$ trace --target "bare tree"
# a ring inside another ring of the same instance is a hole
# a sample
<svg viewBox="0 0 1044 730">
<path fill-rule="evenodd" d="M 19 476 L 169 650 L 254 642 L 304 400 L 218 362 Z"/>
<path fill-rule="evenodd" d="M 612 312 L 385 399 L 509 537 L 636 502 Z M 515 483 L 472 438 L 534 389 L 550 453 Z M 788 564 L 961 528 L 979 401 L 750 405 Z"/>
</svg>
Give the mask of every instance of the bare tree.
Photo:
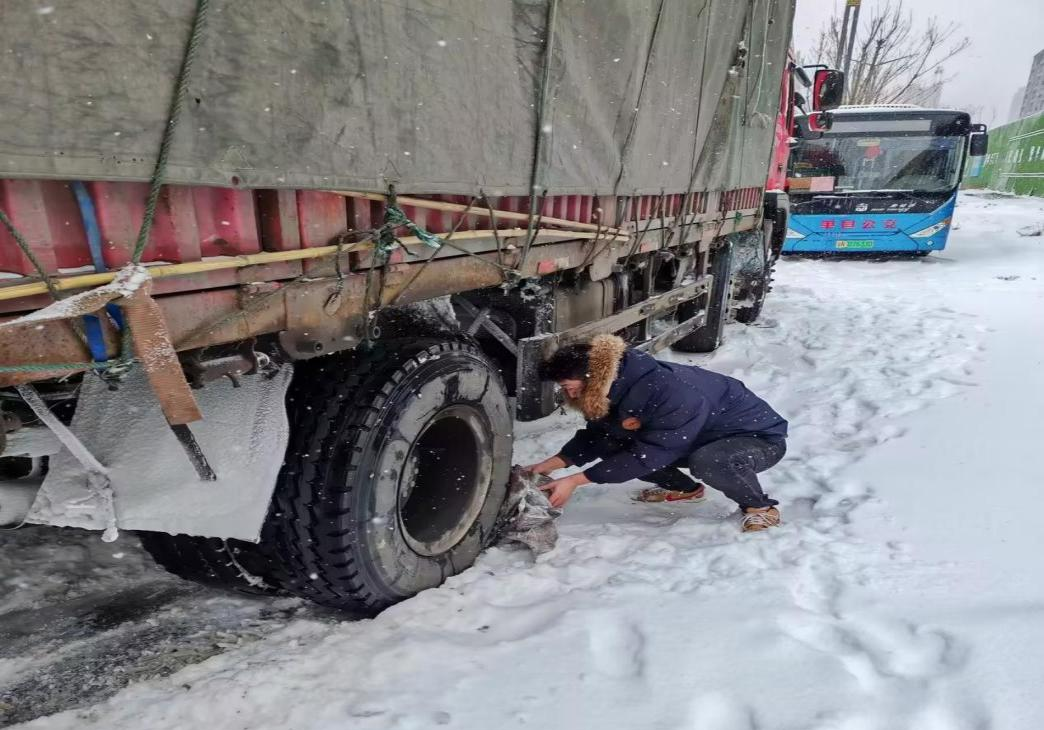
<svg viewBox="0 0 1044 730">
<path fill-rule="evenodd" d="M 896 0 L 876 9 L 860 23 L 852 56 L 850 75 L 846 82 L 845 102 L 849 104 L 897 103 L 924 97 L 926 90 L 949 79 L 935 73 L 937 69 L 945 70 L 945 63 L 969 47 L 970 39 L 959 35 L 960 26 L 954 23 L 943 24 L 932 16 L 919 29 L 915 25 L 913 13 L 905 9 L 903 0 Z M 821 30 L 810 52 L 800 53 L 800 58 L 816 63 L 827 63 L 837 68 L 842 65 L 842 17 L 836 13 Z"/>
</svg>

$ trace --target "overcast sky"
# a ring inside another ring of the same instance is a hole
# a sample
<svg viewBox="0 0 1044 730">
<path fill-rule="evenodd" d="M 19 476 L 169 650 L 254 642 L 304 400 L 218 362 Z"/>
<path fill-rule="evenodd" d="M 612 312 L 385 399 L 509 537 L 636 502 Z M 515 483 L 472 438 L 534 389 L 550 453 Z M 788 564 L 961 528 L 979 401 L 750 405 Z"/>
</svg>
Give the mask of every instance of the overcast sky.
<svg viewBox="0 0 1044 730">
<path fill-rule="evenodd" d="M 905 0 L 906 9 L 913 12 L 915 25 L 933 15 L 944 21 L 953 21 L 961 26 L 960 34 L 971 38 L 971 47 L 951 61 L 947 74 L 956 76 L 943 87 L 942 103 L 949 107 L 983 106 L 985 118 L 972 120 L 995 124 L 1005 123 L 1013 95 L 1026 82 L 1034 54 L 1044 49 L 1044 0 Z M 834 11 L 843 12 L 844 0 L 797 0 L 794 43 L 797 49 L 811 49 L 820 28 Z M 863 0 L 860 24 L 874 9 L 887 5 L 886 0 Z M 994 112 L 993 119 L 989 119 L 991 108 Z"/>
</svg>

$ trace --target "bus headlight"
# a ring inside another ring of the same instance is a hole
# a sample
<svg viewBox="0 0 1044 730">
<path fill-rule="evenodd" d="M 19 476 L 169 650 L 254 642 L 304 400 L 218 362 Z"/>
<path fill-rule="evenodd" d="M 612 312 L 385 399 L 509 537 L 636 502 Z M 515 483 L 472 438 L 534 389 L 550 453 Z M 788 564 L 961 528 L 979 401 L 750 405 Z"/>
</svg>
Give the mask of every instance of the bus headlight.
<svg viewBox="0 0 1044 730">
<path fill-rule="evenodd" d="M 924 238 L 932 236 L 948 227 L 952 219 L 948 217 L 931 226 L 930 226 L 915 233 L 909 234 L 911 238 Z"/>
<path fill-rule="evenodd" d="M 806 237 L 806 235 L 796 231 L 788 226 L 786 234 L 786 239 L 802 239 Z"/>
</svg>

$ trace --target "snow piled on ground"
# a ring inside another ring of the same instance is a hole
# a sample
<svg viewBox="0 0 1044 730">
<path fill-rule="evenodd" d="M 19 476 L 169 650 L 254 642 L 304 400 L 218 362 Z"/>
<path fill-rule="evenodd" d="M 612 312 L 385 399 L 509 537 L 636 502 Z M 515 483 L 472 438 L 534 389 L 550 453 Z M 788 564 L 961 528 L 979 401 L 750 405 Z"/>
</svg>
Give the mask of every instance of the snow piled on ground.
<svg viewBox="0 0 1044 730">
<path fill-rule="evenodd" d="M 642 728 L 717 730 L 1038 730 L 1044 713 L 1044 590 L 1040 562 L 1043 520 L 1036 499 L 1044 477 L 1038 417 L 1044 410 L 1044 244 L 1040 238 L 1019 238 L 1015 229 L 1044 220 L 1043 201 L 967 194 L 960 202 L 949 249 L 922 260 L 785 260 L 760 327 L 731 327 L 725 348 L 693 361 L 739 377 L 792 420 L 789 454 L 766 478 L 767 489 L 781 500 L 785 526 L 766 533 L 741 535 L 731 506 L 714 493 L 704 505 L 642 506 L 629 501 L 629 488 L 582 487 L 567 508 L 558 549 L 536 560 L 523 551 L 491 550 L 469 571 L 370 620 L 350 622 L 295 617 L 262 638 L 159 678 L 131 685 L 103 703 L 37 720 L 25 727 L 163 730 L 196 726 L 283 730 L 479 728 Z M 567 438 L 575 417 L 557 416 L 520 427 L 517 460 L 532 461 L 551 453 Z"/>
</svg>

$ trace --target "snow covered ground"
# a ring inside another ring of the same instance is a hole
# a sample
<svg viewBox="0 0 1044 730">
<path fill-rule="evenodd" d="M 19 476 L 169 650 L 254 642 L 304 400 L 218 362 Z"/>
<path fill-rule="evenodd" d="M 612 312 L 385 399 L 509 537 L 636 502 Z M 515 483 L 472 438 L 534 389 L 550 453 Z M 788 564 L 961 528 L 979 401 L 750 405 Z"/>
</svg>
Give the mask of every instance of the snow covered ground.
<svg viewBox="0 0 1044 730">
<path fill-rule="evenodd" d="M 1036 500 L 1044 481 L 1040 419 L 1044 406 L 1044 237 L 1018 237 L 1015 230 L 1044 221 L 1044 200 L 962 195 L 948 250 L 920 260 L 784 260 L 761 326 L 730 328 L 726 347 L 695 362 L 738 376 L 792 420 L 789 455 L 764 481 L 783 506 L 782 529 L 743 536 L 729 504 L 714 495 L 703 505 L 641 506 L 629 501 L 629 488 L 582 487 L 567 508 L 558 548 L 535 562 L 526 551 L 490 550 L 475 568 L 371 620 L 349 621 L 292 600 L 261 601 L 218 595 L 171 579 L 147 564 L 130 540 L 111 546 L 66 530 L 56 548 L 41 529 L 0 534 L 0 707 L 0 724 L 83 705 L 27 724 L 34 728 L 269 728 L 283 730 L 481 728 L 507 727 L 696 730 L 1037 730 L 1044 725 L 1044 513 Z M 519 428 L 518 461 L 536 461 L 564 443 L 575 420 L 557 416 Z"/>
</svg>

